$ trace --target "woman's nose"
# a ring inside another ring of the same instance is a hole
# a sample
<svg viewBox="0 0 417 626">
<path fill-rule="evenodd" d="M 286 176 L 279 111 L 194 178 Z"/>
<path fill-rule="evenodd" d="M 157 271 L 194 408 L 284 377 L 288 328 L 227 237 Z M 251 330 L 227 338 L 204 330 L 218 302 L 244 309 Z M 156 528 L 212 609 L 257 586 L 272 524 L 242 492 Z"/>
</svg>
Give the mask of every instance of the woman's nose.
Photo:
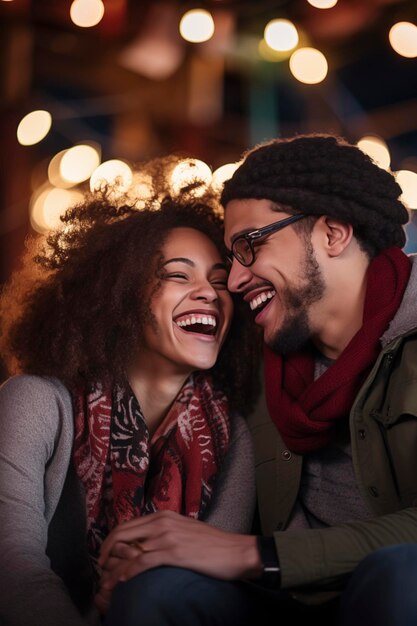
<svg viewBox="0 0 417 626">
<path fill-rule="evenodd" d="M 209 301 L 215 301 L 218 297 L 217 291 L 209 281 L 204 280 L 199 282 L 199 284 L 195 286 L 193 293 L 193 297 L 196 299 L 203 299 Z"/>
</svg>

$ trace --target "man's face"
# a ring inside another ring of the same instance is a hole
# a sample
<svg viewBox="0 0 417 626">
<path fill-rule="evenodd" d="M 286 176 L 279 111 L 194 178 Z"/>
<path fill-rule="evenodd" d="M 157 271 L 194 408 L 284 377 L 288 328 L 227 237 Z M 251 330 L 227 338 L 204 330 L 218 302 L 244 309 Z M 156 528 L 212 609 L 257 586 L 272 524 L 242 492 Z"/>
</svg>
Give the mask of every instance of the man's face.
<svg viewBox="0 0 417 626">
<path fill-rule="evenodd" d="M 265 342 L 275 352 L 283 354 L 297 350 L 310 338 L 314 331 L 312 320 L 313 305 L 321 300 L 326 286 L 310 240 L 297 233 L 291 224 L 265 238 L 259 240 L 254 244 L 255 252 L 255 261 L 250 267 L 244 267 L 234 258 L 228 280 L 228 286 L 230 290 L 241 294 L 253 312 L 255 322 L 263 328 Z M 237 236 L 288 217 L 289 213 L 272 211 L 272 203 L 268 200 L 231 200 L 227 205 L 225 213 L 225 242 L 228 250 Z"/>
</svg>

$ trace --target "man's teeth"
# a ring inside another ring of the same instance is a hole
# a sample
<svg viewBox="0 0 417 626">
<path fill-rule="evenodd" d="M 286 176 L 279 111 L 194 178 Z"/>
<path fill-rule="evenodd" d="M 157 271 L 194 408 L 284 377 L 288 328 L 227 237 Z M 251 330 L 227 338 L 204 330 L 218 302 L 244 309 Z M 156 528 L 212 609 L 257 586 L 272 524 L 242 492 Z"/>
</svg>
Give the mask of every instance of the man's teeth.
<svg viewBox="0 0 417 626">
<path fill-rule="evenodd" d="M 200 324 L 209 325 L 213 327 L 217 326 L 216 318 L 212 316 L 196 316 L 192 315 L 192 316 L 184 318 L 181 320 L 176 322 L 178 326 L 182 327 L 196 324 Z"/>
<path fill-rule="evenodd" d="M 256 309 L 262 305 L 268 300 L 274 297 L 276 293 L 275 289 L 270 291 L 264 292 L 263 292 L 252 300 L 251 300 L 249 304 L 252 311 Z"/>
</svg>

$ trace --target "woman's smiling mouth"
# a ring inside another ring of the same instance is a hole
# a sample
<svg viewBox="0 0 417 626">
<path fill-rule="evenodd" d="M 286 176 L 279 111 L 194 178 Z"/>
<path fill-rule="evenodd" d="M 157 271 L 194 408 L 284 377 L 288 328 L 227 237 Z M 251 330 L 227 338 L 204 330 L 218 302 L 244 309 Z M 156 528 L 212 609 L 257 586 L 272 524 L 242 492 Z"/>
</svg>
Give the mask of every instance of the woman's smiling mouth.
<svg viewBox="0 0 417 626">
<path fill-rule="evenodd" d="M 204 312 L 206 313 L 196 312 L 190 312 L 177 316 L 174 321 L 183 331 L 214 336 L 217 331 L 217 316 L 212 313 Z"/>
</svg>

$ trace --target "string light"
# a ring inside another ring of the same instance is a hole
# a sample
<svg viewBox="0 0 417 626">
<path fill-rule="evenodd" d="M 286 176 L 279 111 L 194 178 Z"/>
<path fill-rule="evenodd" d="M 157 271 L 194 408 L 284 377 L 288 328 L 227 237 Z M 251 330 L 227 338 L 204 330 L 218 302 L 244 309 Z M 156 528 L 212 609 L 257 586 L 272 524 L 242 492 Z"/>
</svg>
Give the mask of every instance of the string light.
<svg viewBox="0 0 417 626">
<path fill-rule="evenodd" d="M 392 26 L 389 32 L 389 40 L 392 47 L 399 55 L 409 58 L 417 57 L 417 27 L 415 24 L 408 22 L 398 22 Z"/>
<path fill-rule="evenodd" d="M 102 20 L 105 9 L 102 0 L 74 0 L 71 5 L 70 10 L 70 17 L 74 24 L 83 28 L 89 28 L 95 26 Z"/>
<path fill-rule="evenodd" d="M 264 31 L 264 37 L 267 44 L 272 50 L 279 51 L 289 51 L 297 46 L 299 39 L 298 33 L 296 27 L 291 21 L 284 19 L 274 19 L 267 24 Z"/>
<path fill-rule="evenodd" d="M 390 166 L 391 159 L 389 150 L 385 142 L 380 137 L 369 135 L 363 137 L 357 142 L 357 146 L 375 162 L 380 168 L 388 170 Z"/>
<path fill-rule="evenodd" d="M 63 225 L 60 219 L 67 209 L 83 199 L 83 195 L 80 191 L 54 188 L 48 186 L 39 192 L 39 190 L 33 194 L 30 205 L 30 219 L 32 227 L 38 232 L 43 233 L 52 229 L 55 229 Z"/>
<path fill-rule="evenodd" d="M 400 198 L 407 207 L 411 210 L 417 210 L 417 173 L 413 172 L 409 170 L 400 170 L 395 173 L 396 181 L 400 186 L 403 192 Z"/>
<path fill-rule="evenodd" d="M 328 64 L 326 58 L 322 52 L 314 48 L 308 47 L 300 48 L 291 55 L 289 62 L 290 71 L 296 79 L 303 83 L 310 84 L 316 84 L 322 82 L 326 77 L 328 70 Z"/>
<path fill-rule="evenodd" d="M 337 4 L 338 0 L 306 0 L 310 3 L 309 4 L 316 8 L 321 9 L 328 9 L 332 8 Z"/>
<path fill-rule="evenodd" d="M 42 110 L 37 110 L 29 113 L 24 117 L 23 117 L 18 126 L 17 131 L 17 136 L 18 142 L 22 145 L 33 145 L 40 142 L 48 133 L 51 127 L 52 121 L 51 115 L 48 111 Z"/>
<path fill-rule="evenodd" d="M 132 184 L 133 174 L 131 169 L 128 164 L 123 161 L 117 159 L 113 159 L 104 162 L 95 169 L 92 174 L 90 180 L 90 190 L 93 192 L 103 190 L 107 187 L 111 188 L 110 196 L 115 196 L 120 195 L 126 192 Z"/>
<path fill-rule="evenodd" d="M 186 159 L 179 162 L 172 171 L 171 178 L 171 183 L 174 194 L 178 195 L 183 192 L 184 189 L 188 187 L 192 188 L 194 184 L 196 188 L 190 189 L 190 194 L 197 196 L 203 195 L 205 191 L 205 187 L 211 183 L 212 177 L 212 172 L 209 166 L 203 161 L 196 159 Z"/>
<path fill-rule="evenodd" d="M 75 184 L 80 183 L 88 179 L 99 165 L 100 161 L 100 156 L 97 150 L 90 145 L 80 144 L 68 149 L 63 156 L 60 163 L 60 174 L 63 180 Z"/>
<path fill-rule="evenodd" d="M 237 162 L 235 163 L 227 163 L 221 166 L 214 171 L 212 175 L 212 186 L 216 191 L 220 191 L 223 187 L 225 181 L 230 179 L 233 175 L 237 168 L 240 166 L 241 162 Z"/>
<path fill-rule="evenodd" d="M 214 21 L 210 13 L 203 9 L 193 9 L 185 13 L 181 19 L 179 29 L 181 36 L 187 41 L 194 43 L 200 43 L 208 40 L 213 36 L 215 28 Z"/>
</svg>

